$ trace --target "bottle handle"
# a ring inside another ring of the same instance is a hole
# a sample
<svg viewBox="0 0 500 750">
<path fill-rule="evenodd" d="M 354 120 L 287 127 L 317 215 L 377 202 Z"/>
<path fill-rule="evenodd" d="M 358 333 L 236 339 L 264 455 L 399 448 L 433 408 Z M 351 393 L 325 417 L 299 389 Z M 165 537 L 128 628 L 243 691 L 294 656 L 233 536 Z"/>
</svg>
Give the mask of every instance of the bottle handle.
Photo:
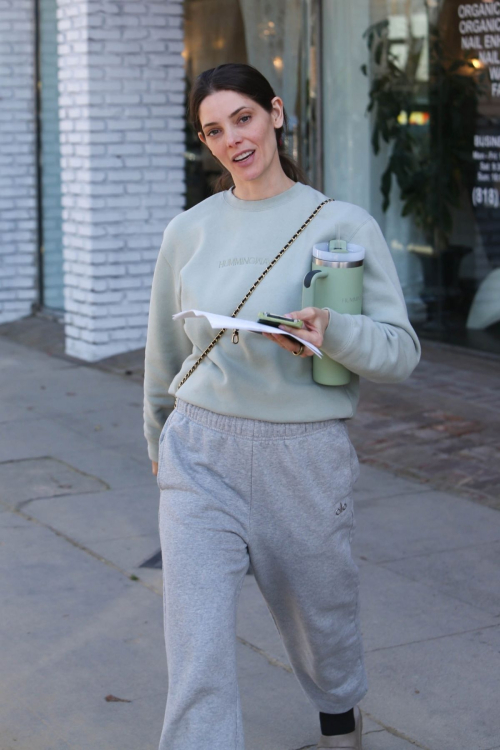
<svg viewBox="0 0 500 750">
<path fill-rule="evenodd" d="M 302 308 L 314 306 L 314 296 L 315 286 L 320 278 L 327 278 L 328 275 L 326 271 L 320 270 L 310 270 L 304 278 L 302 293 Z"/>
</svg>

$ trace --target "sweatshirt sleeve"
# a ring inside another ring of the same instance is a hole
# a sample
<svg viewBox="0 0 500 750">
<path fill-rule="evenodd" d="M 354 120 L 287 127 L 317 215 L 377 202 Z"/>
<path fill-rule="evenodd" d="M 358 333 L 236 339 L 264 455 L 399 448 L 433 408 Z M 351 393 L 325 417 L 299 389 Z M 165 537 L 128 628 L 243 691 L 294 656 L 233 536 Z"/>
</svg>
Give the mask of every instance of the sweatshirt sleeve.
<svg viewBox="0 0 500 750">
<path fill-rule="evenodd" d="M 370 216 L 351 237 L 351 241 L 365 248 L 362 313 L 358 315 L 339 313 L 329 308 L 329 323 L 325 332 L 322 349 L 326 355 L 337 361 L 353 372 L 373 382 L 386 383 L 400 382 L 408 378 L 419 362 L 421 354 L 420 342 L 408 318 L 405 300 L 392 256 L 383 234 L 376 220 Z"/>
<path fill-rule="evenodd" d="M 158 463 L 158 448 L 159 438 L 168 414 L 173 407 L 174 397 L 168 393 L 168 389 L 175 376 L 181 369 L 183 362 L 192 352 L 192 343 L 185 333 L 182 321 L 172 321 L 172 314 L 180 311 L 180 302 L 177 298 L 174 272 L 164 253 L 167 245 L 167 227 L 164 234 L 153 277 L 150 302 L 144 368 L 144 434 L 147 442 L 149 459 Z"/>
</svg>

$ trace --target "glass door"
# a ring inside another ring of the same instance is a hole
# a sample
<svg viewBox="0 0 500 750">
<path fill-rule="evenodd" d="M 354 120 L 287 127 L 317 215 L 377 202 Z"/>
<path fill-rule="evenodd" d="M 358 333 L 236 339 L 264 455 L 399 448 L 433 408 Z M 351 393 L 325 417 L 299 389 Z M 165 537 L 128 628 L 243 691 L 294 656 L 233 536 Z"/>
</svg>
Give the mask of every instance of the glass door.
<svg viewBox="0 0 500 750">
<path fill-rule="evenodd" d="M 57 46 L 57 0 L 38 0 L 38 38 L 39 106 L 38 117 L 39 139 L 40 200 L 41 250 L 42 306 L 50 310 L 64 311 L 63 280 L 61 185 L 59 131 L 58 91 Z"/>
<path fill-rule="evenodd" d="M 321 187 L 321 162 L 318 149 L 319 109 L 317 14 L 318 0 L 185 0 L 185 45 L 186 99 L 194 79 L 203 71 L 225 62 L 246 63 L 254 66 L 266 76 L 277 95 L 283 99 L 289 122 L 289 130 L 284 136 L 288 152 L 297 160 L 314 186 Z M 187 123 L 186 128 L 186 157 L 187 209 L 212 194 L 212 186 L 221 169 Z"/>
<path fill-rule="evenodd" d="M 322 45 L 324 114 L 323 127 L 325 193 L 363 206 L 377 219 L 389 245 L 399 275 L 411 321 L 421 336 L 500 353 L 500 82 L 500 34 L 490 31 L 497 25 L 500 32 L 500 4 L 485 2 L 465 4 L 455 0 L 327 0 L 323 5 Z"/>
</svg>

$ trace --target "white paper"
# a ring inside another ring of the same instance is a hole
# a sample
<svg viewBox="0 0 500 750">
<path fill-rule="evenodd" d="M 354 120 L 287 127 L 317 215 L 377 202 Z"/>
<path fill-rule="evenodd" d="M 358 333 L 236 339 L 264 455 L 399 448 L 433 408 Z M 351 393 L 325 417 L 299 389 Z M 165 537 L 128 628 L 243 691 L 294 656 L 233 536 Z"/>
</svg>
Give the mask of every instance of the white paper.
<svg viewBox="0 0 500 750">
<path fill-rule="evenodd" d="M 192 309 L 180 312 L 173 315 L 173 319 L 182 319 L 192 317 L 205 317 L 213 329 L 222 329 L 224 328 L 232 330 L 236 328 L 240 330 L 269 332 L 270 333 L 287 335 L 302 343 L 321 359 L 323 355 L 320 349 L 296 335 L 274 327 L 248 320 L 202 311 Z"/>
</svg>

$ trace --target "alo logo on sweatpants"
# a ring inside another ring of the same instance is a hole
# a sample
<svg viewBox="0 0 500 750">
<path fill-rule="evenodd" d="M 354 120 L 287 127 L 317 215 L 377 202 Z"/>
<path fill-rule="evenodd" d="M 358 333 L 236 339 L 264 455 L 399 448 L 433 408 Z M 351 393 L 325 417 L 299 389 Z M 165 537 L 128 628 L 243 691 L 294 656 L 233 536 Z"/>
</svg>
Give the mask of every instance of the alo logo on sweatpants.
<svg viewBox="0 0 500 750">
<path fill-rule="evenodd" d="M 336 515 L 338 515 L 342 512 L 347 508 L 347 503 L 342 504 L 342 502 L 339 507 L 336 510 Z"/>
</svg>

